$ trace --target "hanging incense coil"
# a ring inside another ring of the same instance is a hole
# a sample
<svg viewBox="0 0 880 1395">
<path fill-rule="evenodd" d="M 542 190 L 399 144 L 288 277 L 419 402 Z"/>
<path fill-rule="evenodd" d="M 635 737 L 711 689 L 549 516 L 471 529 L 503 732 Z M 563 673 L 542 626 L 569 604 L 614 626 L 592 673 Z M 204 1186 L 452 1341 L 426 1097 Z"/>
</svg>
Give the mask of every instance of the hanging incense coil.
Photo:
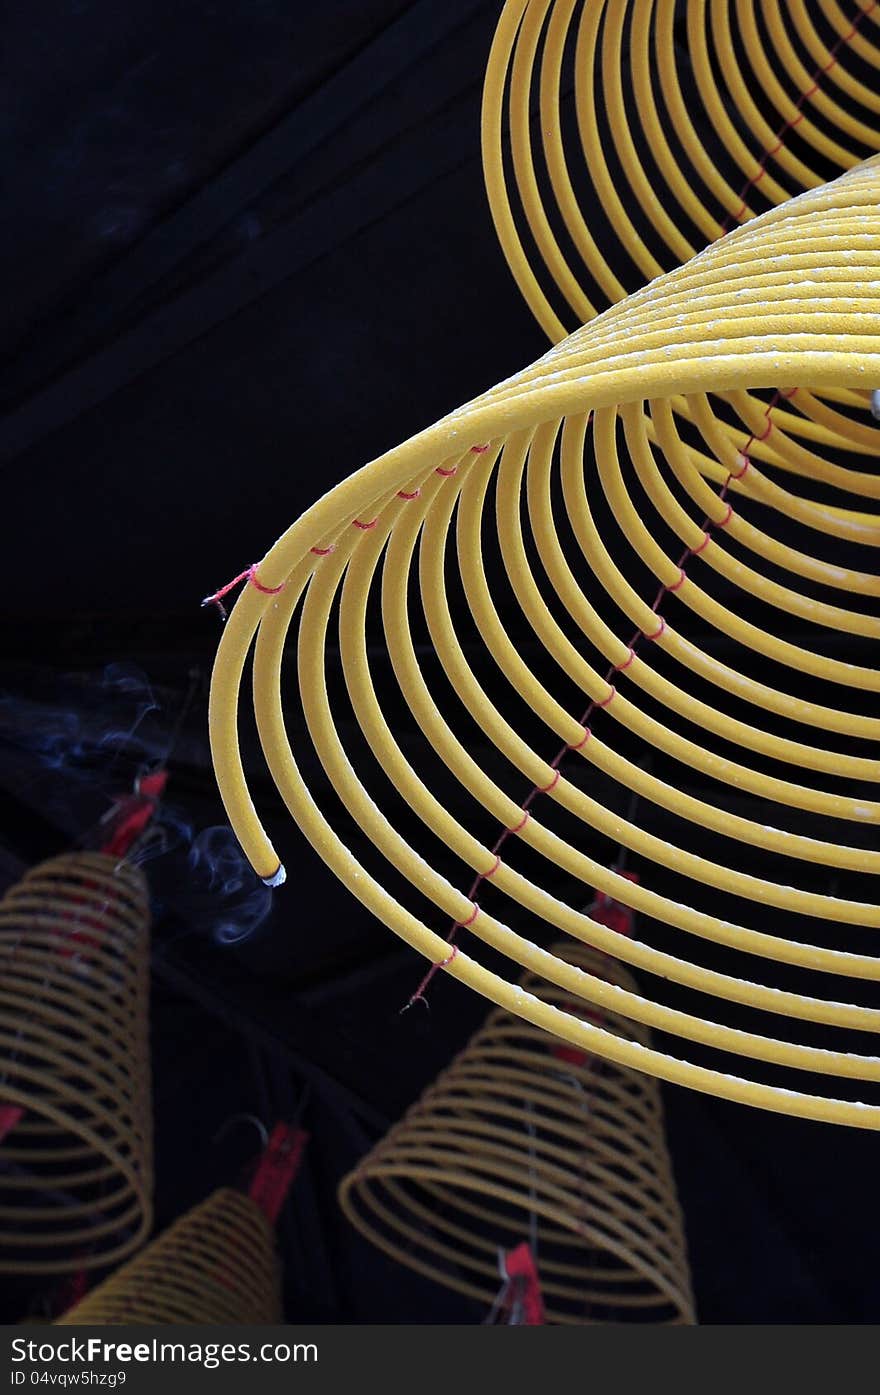
<svg viewBox="0 0 880 1395">
<path fill-rule="evenodd" d="M 522 294 L 545 331 L 554 341 L 656 276 L 677 266 L 736 225 L 806 189 L 815 188 L 880 150 L 880 3 L 876 0 L 737 0 L 689 0 L 683 5 L 651 0 L 506 0 L 493 43 L 484 88 L 482 139 L 486 188 L 501 246 Z"/>
<path fill-rule="evenodd" d="M 258 1206 L 246 1195 L 224 1187 L 187 1213 L 141 1252 L 59 1318 L 56 1325 L 195 1324 L 274 1324 L 283 1321 L 274 1232 Z"/>
<path fill-rule="evenodd" d="M 653 1079 L 579 1052 L 505 1012 L 496 1010 L 468 1045 L 405 1116 L 340 1185 L 340 1203 L 354 1226 L 391 1257 L 489 1307 L 499 1290 L 499 1255 L 526 1240 L 535 1252 L 547 1320 L 556 1323 L 631 1321 L 694 1323 L 695 1319 L 682 1221 L 665 1140 L 659 1087 Z M 567 942 L 552 951 L 590 973 L 635 993 L 633 977 L 603 954 Z M 521 989 L 570 1011 L 563 992 L 527 975 Z M 647 1043 L 648 1034 L 610 1013 L 604 1025 L 634 1042 Z"/>
<path fill-rule="evenodd" d="M 241 674 L 254 638 L 254 705 L 264 758 L 304 834 L 363 905 L 433 963 L 502 1007 L 584 1051 L 718 1096 L 814 1119 L 878 1128 L 880 1061 L 864 1036 L 880 1029 L 877 890 L 878 670 L 852 659 L 880 633 L 877 611 L 880 478 L 859 461 L 877 450 L 867 390 L 880 380 L 880 168 L 875 160 L 748 223 L 585 326 L 533 365 L 341 482 L 293 524 L 250 575 L 223 631 L 213 677 L 209 717 L 216 774 L 230 820 L 256 872 L 275 884 L 284 875 L 249 795 L 237 743 Z M 662 1031 L 672 1048 L 645 1047 L 520 991 L 507 975 L 479 960 L 483 944 L 577 999 Z M 560 931 L 639 968 L 642 995 L 602 982 L 534 943 Z M 585 884 L 641 913 L 646 941 L 624 942 L 580 911 Z M 300 722 L 286 686 L 285 640 L 296 616 Z M 640 885 L 609 869 L 600 849 L 624 846 L 639 860 Z M 341 812 L 360 829 L 365 849 L 357 858 L 333 822 Z M 782 616 L 802 620 L 812 647 L 778 637 Z M 380 637 L 391 663 L 377 688 Z M 805 382 L 836 403 L 827 409 Z"/>
<path fill-rule="evenodd" d="M 10 1273 L 61 1273 L 104 1266 L 127 1256 L 140 1245 L 151 1224 L 152 1155 L 148 1020 L 149 900 L 142 871 L 101 853 L 77 852 L 50 860 L 34 868 L 0 900 L 0 1105 L 13 1121 L 0 1144 L 0 1271 Z"/>
</svg>

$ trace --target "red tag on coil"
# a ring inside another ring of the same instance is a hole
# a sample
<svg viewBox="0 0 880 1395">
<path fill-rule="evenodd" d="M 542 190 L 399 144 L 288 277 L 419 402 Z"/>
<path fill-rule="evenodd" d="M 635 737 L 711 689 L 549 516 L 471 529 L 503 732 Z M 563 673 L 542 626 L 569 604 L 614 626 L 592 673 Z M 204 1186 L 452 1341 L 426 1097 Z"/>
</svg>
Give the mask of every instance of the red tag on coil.
<svg viewBox="0 0 880 1395">
<path fill-rule="evenodd" d="M 275 1126 L 250 1185 L 248 1194 L 255 1202 L 269 1221 L 274 1224 L 300 1167 L 305 1147 L 310 1135 L 306 1131 L 280 1121 Z"/>
<path fill-rule="evenodd" d="M 634 922 L 634 915 L 632 909 L 601 892 L 590 912 L 592 919 L 623 935 L 631 935 Z M 569 1045 L 561 1044 L 552 1048 L 553 1054 L 556 1058 L 573 1065 L 586 1065 L 590 1059 L 589 1054 Z M 598 1025 L 602 1025 L 602 1015 L 594 1009 L 581 1014 L 587 1019 Z M 625 872 L 621 874 L 631 882 L 638 883 L 638 874 Z M 564 1010 L 575 1012 L 574 1004 L 564 1004 Z"/>
<path fill-rule="evenodd" d="M 23 1107 L 11 1104 L 0 1104 L 0 1142 L 2 1142 L 8 1134 L 18 1124 L 25 1112 Z"/>
<path fill-rule="evenodd" d="M 545 1325 L 546 1318 L 538 1273 L 531 1247 L 524 1241 L 505 1255 L 505 1271 L 508 1281 L 508 1289 L 504 1307 L 510 1313 L 510 1323 L 521 1325 Z"/>
</svg>

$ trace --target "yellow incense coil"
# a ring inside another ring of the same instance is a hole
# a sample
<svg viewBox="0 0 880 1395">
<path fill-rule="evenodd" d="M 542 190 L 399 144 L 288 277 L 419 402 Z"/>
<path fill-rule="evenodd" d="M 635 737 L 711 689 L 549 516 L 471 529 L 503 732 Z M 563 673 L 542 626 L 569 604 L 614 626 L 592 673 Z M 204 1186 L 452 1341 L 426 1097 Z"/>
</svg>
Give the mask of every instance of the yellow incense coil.
<svg viewBox="0 0 880 1395">
<path fill-rule="evenodd" d="M 857 979 L 870 999 L 880 972 L 870 933 L 880 927 L 877 874 L 878 670 L 837 656 L 837 636 L 878 637 L 879 477 L 859 461 L 875 449 L 866 390 L 880 380 L 880 165 L 874 160 L 748 223 L 598 317 L 526 369 L 344 480 L 297 520 L 252 571 L 220 639 L 209 706 L 213 761 L 229 819 L 258 874 L 280 881 L 280 862 L 249 796 L 238 745 L 239 687 L 252 643 L 254 710 L 265 759 L 291 814 L 321 856 L 369 910 L 427 958 L 508 1011 L 590 1053 L 708 1093 L 804 1117 L 880 1128 L 880 1106 L 860 1097 L 880 1076 L 880 1058 L 856 1050 L 880 1025 L 878 1007 L 845 1000 Z M 621 1037 L 522 991 L 478 956 L 484 944 L 566 994 L 664 1032 L 668 1050 Z M 533 942 L 555 931 L 639 967 L 643 995 L 606 984 Z M 576 909 L 592 886 L 652 921 L 651 942 L 624 941 Z M 635 885 L 586 850 L 600 841 L 634 852 L 644 879 Z M 300 720 L 282 680 L 286 639 L 295 617 Z M 848 439 L 849 452 L 830 452 L 815 389 L 834 402 L 834 440 Z M 333 823 L 342 808 L 370 845 L 358 859 Z M 805 619 L 810 647 L 778 637 L 781 616 Z M 665 837 L 624 813 L 635 794 Z M 837 895 L 833 879 L 855 878 L 862 896 Z M 712 840 L 711 856 L 689 852 L 697 829 Z M 380 606 L 387 665 L 372 623 Z M 443 935 L 450 923 L 461 928 L 454 950 Z M 491 907 L 473 899 L 489 879 Z"/>
<path fill-rule="evenodd" d="M 224 1187 L 183 1216 L 153 1242 L 58 1319 L 56 1325 L 197 1324 L 273 1324 L 282 1322 L 279 1276 L 273 1231 L 257 1205 L 243 1194 Z"/>
<path fill-rule="evenodd" d="M 880 149 L 880 3 L 876 0 L 709 0 L 690 0 L 683 6 L 652 0 L 506 0 L 493 43 L 484 88 L 482 143 L 487 193 L 500 242 L 517 284 L 540 324 L 553 341 L 652 278 L 678 265 L 740 222 L 848 169 Z"/>
<path fill-rule="evenodd" d="M 556 1324 L 621 1321 L 694 1323 L 695 1317 L 682 1221 L 665 1140 L 659 1087 L 653 1079 L 566 1048 L 540 1030 L 496 1009 L 470 1043 L 404 1117 L 340 1184 L 340 1203 L 355 1227 L 393 1258 L 467 1296 L 489 1305 L 499 1290 L 499 1255 L 526 1240 L 536 1257 L 547 1320 Z M 633 977 L 601 954 L 572 943 L 554 946 L 558 956 L 635 993 Z M 567 1008 L 564 992 L 526 975 L 521 987 L 548 1003 Z M 609 1014 L 607 1028 L 630 1040 L 647 1042 L 647 1033 Z"/>
<path fill-rule="evenodd" d="M 0 1107 L 18 1116 L 0 1143 L 0 1273 L 61 1273 L 104 1266 L 127 1256 L 141 1244 L 151 1225 L 152 1145 L 148 1027 L 149 902 L 143 874 L 136 868 L 100 853 L 76 852 L 37 865 L 0 900 Z"/>
</svg>

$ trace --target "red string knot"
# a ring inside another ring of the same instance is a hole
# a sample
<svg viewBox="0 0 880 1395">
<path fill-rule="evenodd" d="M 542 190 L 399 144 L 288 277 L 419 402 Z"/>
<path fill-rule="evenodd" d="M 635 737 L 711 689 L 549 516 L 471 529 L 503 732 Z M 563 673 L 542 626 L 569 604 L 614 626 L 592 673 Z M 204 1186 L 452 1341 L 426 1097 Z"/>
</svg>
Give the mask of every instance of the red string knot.
<svg viewBox="0 0 880 1395">
<path fill-rule="evenodd" d="M 260 582 L 256 574 L 256 563 L 249 569 L 248 576 L 248 582 L 256 588 L 260 593 L 271 595 L 279 594 L 286 586 L 286 581 L 276 586 L 272 587 L 267 586 Z"/>
<path fill-rule="evenodd" d="M 352 525 L 361 530 L 366 531 L 373 529 L 378 524 L 378 518 L 374 518 L 373 520 L 369 521 L 354 520 Z"/>
<path fill-rule="evenodd" d="M 692 550 L 692 555 L 697 555 L 704 551 L 710 540 L 710 536 L 708 532 L 704 532 L 702 541 L 697 547 Z"/>
<path fill-rule="evenodd" d="M 226 619 L 227 612 L 221 600 L 234 589 L 240 582 L 245 581 L 263 594 L 273 595 L 281 592 L 286 585 L 286 581 L 275 587 L 268 587 L 261 583 L 257 577 L 257 564 L 252 564 L 216 592 L 204 598 L 201 604 L 205 606 L 212 604 L 216 605 L 223 619 Z"/>
<path fill-rule="evenodd" d="M 456 922 L 456 926 L 462 928 L 467 928 L 474 923 L 479 912 L 479 906 L 476 902 L 472 902 L 473 908 L 471 913 L 467 919 L 462 921 Z M 455 947 L 453 947 L 453 953 L 450 958 L 454 957 Z M 449 960 L 444 962 L 450 962 Z"/>
<path fill-rule="evenodd" d="M 410 493 L 402 490 L 398 491 L 397 497 L 409 501 L 417 498 L 420 496 L 421 490 L 418 488 Z"/>
<path fill-rule="evenodd" d="M 646 634 L 645 637 L 648 641 L 657 641 L 663 634 L 667 628 L 665 619 L 661 617 L 660 620 L 659 627 L 655 633 L 651 634 Z"/>
<path fill-rule="evenodd" d="M 616 688 L 612 685 L 608 696 L 603 701 L 595 703 L 597 708 L 604 708 L 610 705 L 612 701 L 617 694 Z"/>
<path fill-rule="evenodd" d="M 767 415 L 767 426 L 762 434 L 753 438 L 759 441 L 765 441 L 773 429 L 774 424 L 771 418 Z"/>
<path fill-rule="evenodd" d="M 725 528 L 729 523 L 733 515 L 733 507 L 728 502 L 725 516 L 715 525 L 718 528 Z"/>
<path fill-rule="evenodd" d="M 549 784 L 543 787 L 537 787 L 541 793 L 546 793 L 552 791 L 557 784 L 560 778 L 560 773 L 558 769 L 556 769 Z"/>
<path fill-rule="evenodd" d="M 496 854 L 493 866 L 486 872 L 482 874 L 484 879 L 490 878 L 496 874 L 501 865 L 501 856 Z"/>
<path fill-rule="evenodd" d="M 489 443 L 486 443 L 473 445 L 470 449 L 472 453 L 479 454 L 485 453 L 489 448 Z"/>
<path fill-rule="evenodd" d="M 741 454 L 740 458 L 743 462 L 740 469 L 734 472 L 730 472 L 727 480 L 739 480 L 746 474 L 751 465 L 750 457 L 746 454 Z"/>
<path fill-rule="evenodd" d="M 614 666 L 615 670 L 621 672 L 627 669 L 632 663 L 635 657 L 635 651 L 633 647 L 629 646 L 626 660 L 623 662 Z"/>
<path fill-rule="evenodd" d="M 678 578 L 675 583 L 672 584 L 667 587 L 668 592 L 675 592 L 679 590 L 686 580 L 686 574 L 683 568 L 680 568 Z"/>
<path fill-rule="evenodd" d="M 325 556 L 331 554 L 335 549 L 335 544 L 332 544 L 324 548 L 316 546 L 311 547 L 310 552 L 319 556 Z"/>
<path fill-rule="evenodd" d="M 508 832 L 512 835 L 521 832 L 529 820 L 530 816 L 529 812 L 526 810 L 518 824 L 508 829 Z"/>
<path fill-rule="evenodd" d="M 590 727 L 584 727 L 583 731 L 584 733 L 582 737 L 577 743 L 571 744 L 568 746 L 568 750 L 572 751 L 581 750 L 585 745 L 592 735 Z"/>
<path fill-rule="evenodd" d="M 436 466 L 435 473 L 444 477 L 453 477 L 457 472 L 457 467 L 445 468 Z"/>
</svg>

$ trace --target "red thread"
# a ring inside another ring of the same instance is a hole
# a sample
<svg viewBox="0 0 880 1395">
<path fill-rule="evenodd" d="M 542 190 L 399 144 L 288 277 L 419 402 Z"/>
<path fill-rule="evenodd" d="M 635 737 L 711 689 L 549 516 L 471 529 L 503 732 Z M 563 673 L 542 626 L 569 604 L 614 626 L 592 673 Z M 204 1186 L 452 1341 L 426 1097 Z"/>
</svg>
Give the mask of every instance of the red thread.
<svg viewBox="0 0 880 1395">
<path fill-rule="evenodd" d="M 763 441 L 766 440 L 773 428 L 773 423 L 766 412 L 767 424 L 766 428 L 762 434 L 753 438 L 759 441 Z"/>
<path fill-rule="evenodd" d="M 704 531 L 702 542 L 692 550 L 692 555 L 698 555 L 703 551 L 704 551 L 710 540 L 710 536 L 708 532 Z"/>
<path fill-rule="evenodd" d="M 776 133 L 776 145 L 766 150 L 760 159 L 757 172 L 749 178 L 740 193 L 741 203 L 735 213 L 727 217 L 722 224 L 722 235 L 728 232 L 733 223 L 738 221 L 747 210 L 747 195 L 764 177 L 768 160 L 782 148 L 785 134 L 796 127 L 805 118 L 804 103 L 819 91 L 818 77 L 829 72 L 837 64 L 839 52 L 855 35 L 864 19 L 875 9 L 880 0 L 873 0 L 867 8 L 861 9 L 849 32 L 839 36 L 829 50 L 830 57 L 826 64 L 817 67 L 812 75 L 812 85 L 800 95 L 795 104 L 796 115 L 786 120 Z"/>
<path fill-rule="evenodd" d="M 530 818 L 530 815 L 528 811 L 524 811 L 522 818 L 518 824 L 506 830 L 507 833 L 512 835 L 518 833 L 523 829 Z"/>
<path fill-rule="evenodd" d="M 574 744 L 570 744 L 567 749 L 573 751 L 582 749 L 590 738 L 592 734 L 590 728 L 585 727 L 583 736 L 579 742 Z"/>
<path fill-rule="evenodd" d="M 261 583 L 256 576 L 255 569 L 252 570 L 249 581 L 260 593 L 273 595 L 278 594 L 283 590 L 286 583 L 282 583 L 274 587 L 269 587 Z"/>
<path fill-rule="evenodd" d="M 645 638 L 649 641 L 655 641 L 660 638 L 667 628 L 665 619 L 661 617 L 660 620 L 660 625 L 657 631 L 653 634 L 647 635 L 646 633 Z"/>
<path fill-rule="evenodd" d="M 683 568 L 679 568 L 679 576 L 677 581 L 664 589 L 670 592 L 674 592 L 678 591 L 687 579 L 686 574 Z"/>
<path fill-rule="evenodd" d="M 448 469 L 440 467 L 437 467 L 435 471 L 436 474 L 446 477 L 453 477 L 457 472 L 457 467 L 453 467 Z"/>
<path fill-rule="evenodd" d="M 628 650 L 628 656 L 624 662 L 615 666 L 615 671 L 621 672 L 627 669 L 632 664 L 635 654 L 633 647 L 631 645 Z"/>
<path fill-rule="evenodd" d="M 501 866 L 501 859 L 499 855 L 496 855 L 494 864 L 491 869 L 483 874 L 484 879 L 494 876 Z"/>
<path fill-rule="evenodd" d="M 446 967 L 455 959 L 459 951 L 457 946 L 453 944 L 449 955 L 442 961 L 433 963 L 414 993 L 402 1011 L 406 1010 L 419 1000 L 423 1002 L 428 1006 L 427 1000 L 424 995 L 426 989 L 437 972 Z"/>
<path fill-rule="evenodd" d="M 543 787 L 537 787 L 540 792 L 547 793 L 554 789 L 560 778 L 560 773 L 558 769 L 556 769 L 552 778 L 549 784 Z"/>
<path fill-rule="evenodd" d="M 472 453 L 480 454 L 486 452 L 489 448 L 489 443 L 473 445 L 470 449 Z"/>
<path fill-rule="evenodd" d="M 420 496 L 421 490 L 417 488 L 416 490 L 412 492 L 398 491 L 397 497 L 406 500 L 412 500 Z"/>
<path fill-rule="evenodd" d="M 720 520 L 715 526 L 719 528 L 725 528 L 728 524 L 733 514 L 733 508 L 729 503 L 727 506 L 727 511 L 723 519 Z"/>
<path fill-rule="evenodd" d="M 375 527 L 378 522 L 378 518 L 372 519 L 374 520 L 368 521 L 353 520 L 353 526 L 365 531 L 369 530 Z"/>
<path fill-rule="evenodd" d="M 618 692 L 612 684 L 610 694 L 602 701 L 595 704 L 597 708 L 607 708 Z"/>
<path fill-rule="evenodd" d="M 327 556 L 335 550 L 335 544 L 331 544 L 330 546 L 323 548 L 315 546 L 311 547 L 310 551 L 315 554 L 321 556 Z"/>
<path fill-rule="evenodd" d="M 217 605 L 224 619 L 227 613 L 225 608 L 222 604 L 222 598 L 228 594 L 241 582 L 245 580 L 263 594 L 275 595 L 279 593 L 284 589 L 286 581 L 275 587 L 267 587 L 258 580 L 256 574 L 257 564 L 253 564 L 214 593 L 202 600 L 202 607 L 212 604 Z"/>
</svg>

